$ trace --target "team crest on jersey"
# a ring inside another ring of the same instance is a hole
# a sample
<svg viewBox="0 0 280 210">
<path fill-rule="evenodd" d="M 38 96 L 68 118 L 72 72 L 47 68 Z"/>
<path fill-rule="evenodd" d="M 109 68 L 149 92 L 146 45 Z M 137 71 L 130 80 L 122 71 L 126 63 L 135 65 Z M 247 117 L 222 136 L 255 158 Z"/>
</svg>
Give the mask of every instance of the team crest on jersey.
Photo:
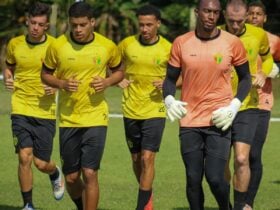
<svg viewBox="0 0 280 210">
<path fill-rule="evenodd" d="M 154 60 L 154 64 L 157 65 L 159 65 L 161 62 L 160 58 L 155 58 Z"/>
<path fill-rule="evenodd" d="M 93 59 L 93 63 L 96 65 L 100 65 L 101 63 L 101 58 L 99 57 L 94 57 Z"/>
<path fill-rule="evenodd" d="M 221 53 L 218 53 L 214 55 L 215 62 L 218 64 L 222 64 L 221 63 L 223 59 L 223 57 Z"/>
<path fill-rule="evenodd" d="M 253 50 L 254 49 L 251 48 L 247 49 L 247 53 L 248 55 L 252 55 L 253 54 Z"/>
</svg>

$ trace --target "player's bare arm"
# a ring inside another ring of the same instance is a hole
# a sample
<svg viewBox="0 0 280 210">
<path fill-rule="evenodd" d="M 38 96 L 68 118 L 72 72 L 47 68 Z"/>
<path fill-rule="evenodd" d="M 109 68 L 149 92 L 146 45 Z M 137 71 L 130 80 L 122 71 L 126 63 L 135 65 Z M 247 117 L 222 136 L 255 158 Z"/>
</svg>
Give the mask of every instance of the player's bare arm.
<svg viewBox="0 0 280 210">
<path fill-rule="evenodd" d="M 121 66 L 117 68 L 112 70 L 112 74 L 110 74 L 110 76 L 106 78 L 103 78 L 99 76 L 95 76 L 90 84 L 91 87 L 95 89 L 96 92 L 100 92 L 104 91 L 107 87 L 112 86 L 119 83 L 123 78 L 124 76 L 124 74 Z"/>
<path fill-rule="evenodd" d="M 71 76 L 70 78 L 66 80 L 62 80 L 57 78 L 53 75 L 54 71 L 50 71 L 47 67 L 43 66 L 43 68 L 41 72 L 41 78 L 43 83 L 49 86 L 54 88 L 63 89 L 70 92 L 74 92 L 78 90 L 78 87 L 80 83 L 80 81 L 76 79 L 76 75 Z"/>
<path fill-rule="evenodd" d="M 7 68 L 5 69 L 3 74 L 4 78 L 4 83 L 7 90 L 12 91 L 14 90 L 14 67 L 12 66 L 7 66 Z"/>
<path fill-rule="evenodd" d="M 123 88 L 123 89 L 128 87 L 133 81 L 134 80 L 129 80 L 124 78 L 124 79 L 117 84 L 119 86 L 117 87 Z"/>
<path fill-rule="evenodd" d="M 261 71 L 257 72 L 257 73 L 252 75 L 253 79 L 252 85 L 256 87 L 261 88 L 264 86 L 267 76 Z"/>
<path fill-rule="evenodd" d="M 157 88 L 158 90 L 162 90 L 163 84 L 163 80 L 155 80 L 157 81 L 153 81 L 153 86 Z"/>
<path fill-rule="evenodd" d="M 56 93 L 57 89 L 44 84 L 43 87 L 46 95 L 52 95 Z"/>
</svg>

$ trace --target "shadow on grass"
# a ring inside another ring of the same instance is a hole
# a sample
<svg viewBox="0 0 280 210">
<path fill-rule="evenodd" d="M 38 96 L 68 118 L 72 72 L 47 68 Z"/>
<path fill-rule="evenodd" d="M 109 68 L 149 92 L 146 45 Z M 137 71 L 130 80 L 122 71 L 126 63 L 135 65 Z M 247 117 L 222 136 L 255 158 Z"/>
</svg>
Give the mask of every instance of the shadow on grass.
<svg viewBox="0 0 280 210">
<path fill-rule="evenodd" d="M 0 205 L 0 210 L 20 210 L 24 207 L 20 206 L 12 206 L 4 205 Z M 110 209 L 102 208 L 98 208 L 98 210 L 112 210 Z M 45 210 L 42 208 L 37 208 L 36 206 L 36 210 Z M 75 210 L 74 208 L 73 210 Z"/>
<path fill-rule="evenodd" d="M 113 210 L 111 209 L 99 208 L 96 209 L 99 210 Z"/>
<path fill-rule="evenodd" d="M 24 207 L 20 206 L 12 206 L 4 205 L 0 205 L 0 210 L 20 210 Z M 41 208 L 35 208 L 39 210 L 41 209 L 42 210 Z"/>
<path fill-rule="evenodd" d="M 275 184 L 280 184 L 280 180 L 276 180 L 274 181 L 271 182 Z"/>
<path fill-rule="evenodd" d="M 190 208 L 182 207 L 176 207 L 171 210 L 187 210 Z M 203 208 L 206 210 L 217 210 L 217 208 L 207 207 Z M 278 210 L 277 208 L 276 210 Z"/>
</svg>

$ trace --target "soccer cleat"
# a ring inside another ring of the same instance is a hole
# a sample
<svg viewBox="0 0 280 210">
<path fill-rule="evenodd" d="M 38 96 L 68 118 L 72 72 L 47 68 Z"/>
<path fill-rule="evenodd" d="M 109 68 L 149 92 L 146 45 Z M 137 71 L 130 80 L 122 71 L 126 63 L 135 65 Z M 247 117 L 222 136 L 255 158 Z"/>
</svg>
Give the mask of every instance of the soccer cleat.
<svg viewBox="0 0 280 210">
<path fill-rule="evenodd" d="M 153 194 L 152 193 L 148 202 L 144 208 L 144 210 L 153 210 L 153 200 L 152 202 L 153 198 Z"/>
<path fill-rule="evenodd" d="M 27 203 L 22 210 L 35 210 L 33 206 L 32 205 L 32 204 Z"/>
<path fill-rule="evenodd" d="M 53 192 L 55 199 L 58 200 L 62 199 L 64 194 L 65 189 L 64 184 L 62 173 L 59 167 L 57 166 L 56 166 L 59 172 L 59 176 L 55 180 L 51 181 Z"/>
</svg>

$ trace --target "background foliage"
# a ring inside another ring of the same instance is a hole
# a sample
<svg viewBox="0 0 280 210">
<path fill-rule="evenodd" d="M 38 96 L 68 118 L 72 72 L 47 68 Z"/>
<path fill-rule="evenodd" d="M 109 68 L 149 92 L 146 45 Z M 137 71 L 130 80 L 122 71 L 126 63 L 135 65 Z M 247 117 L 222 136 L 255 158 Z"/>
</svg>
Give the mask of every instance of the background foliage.
<svg viewBox="0 0 280 210">
<path fill-rule="evenodd" d="M 84 0 L 92 5 L 95 13 L 96 21 L 96 26 L 95 30 L 118 43 L 122 39 L 127 36 L 132 34 L 137 33 L 138 27 L 137 20 L 135 16 L 135 10 L 143 4 L 153 4 L 160 8 L 162 15 L 162 25 L 160 29 L 160 33 L 171 41 L 177 36 L 194 28 L 195 22 L 193 11 L 196 4 L 197 0 Z M 29 5 L 38 0 L 0 0 L 0 72 L 4 65 L 6 44 L 10 38 L 25 32 L 25 16 Z M 74 0 L 39 0 L 43 2 L 50 4 L 53 12 L 50 21 L 50 26 L 49 33 L 54 36 L 58 36 L 67 30 L 67 12 L 70 5 L 76 1 Z M 274 0 L 264 1 L 262 2 L 267 6 L 268 21 L 265 27 L 268 31 L 280 34 L 280 0 Z M 225 4 L 226 0 L 221 0 L 223 7 Z M 222 15 L 219 23 L 223 22 Z M 256 0 L 248 0 L 248 2 L 254 1 Z"/>
</svg>

